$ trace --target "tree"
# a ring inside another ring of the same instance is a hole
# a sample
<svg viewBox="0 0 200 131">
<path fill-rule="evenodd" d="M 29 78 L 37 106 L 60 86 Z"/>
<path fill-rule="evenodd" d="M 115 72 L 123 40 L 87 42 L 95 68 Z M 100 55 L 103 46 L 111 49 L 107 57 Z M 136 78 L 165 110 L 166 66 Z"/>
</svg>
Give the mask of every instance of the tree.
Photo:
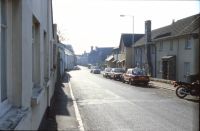
<svg viewBox="0 0 200 131">
<path fill-rule="evenodd" d="M 60 42 L 65 41 L 65 38 L 63 33 L 58 29 L 57 33 L 58 37 L 58 39 Z"/>
</svg>

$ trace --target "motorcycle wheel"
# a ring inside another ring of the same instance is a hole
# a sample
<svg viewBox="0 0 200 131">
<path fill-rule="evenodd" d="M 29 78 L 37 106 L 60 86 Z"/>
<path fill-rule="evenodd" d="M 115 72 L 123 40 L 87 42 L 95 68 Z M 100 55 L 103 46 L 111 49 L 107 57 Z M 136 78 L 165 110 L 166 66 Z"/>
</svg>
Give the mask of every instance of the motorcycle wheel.
<svg viewBox="0 0 200 131">
<path fill-rule="evenodd" d="M 176 89 L 176 94 L 179 98 L 183 98 L 187 96 L 187 94 L 183 92 L 186 92 L 184 90 L 186 89 L 184 87 L 180 86 Z"/>
</svg>

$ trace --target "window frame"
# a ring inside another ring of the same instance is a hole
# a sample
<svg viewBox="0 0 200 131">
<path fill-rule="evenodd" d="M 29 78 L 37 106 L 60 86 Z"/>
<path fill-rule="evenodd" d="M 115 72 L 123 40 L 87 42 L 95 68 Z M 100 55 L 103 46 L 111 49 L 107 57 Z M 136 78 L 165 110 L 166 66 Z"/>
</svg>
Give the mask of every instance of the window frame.
<svg viewBox="0 0 200 131">
<path fill-rule="evenodd" d="M 40 39 L 40 24 L 38 20 L 37 20 L 35 16 L 33 16 L 32 19 L 33 19 L 32 22 L 32 76 L 33 88 L 41 88 L 41 77 L 40 73 L 41 73 L 40 61 L 40 57 L 41 53 L 40 52 L 41 49 L 40 44 L 41 46 Z"/>
<path fill-rule="evenodd" d="M 8 92 L 7 94 L 8 89 L 7 76 L 8 76 L 7 65 L 8 58 L 7 53 L 7 42 L 8 42 L 7 38 L 8 40 L 7 36 L 8 38 L 7 31 L 7 7 L 6 9 L 7 4 L 7 0 L 1 0 L 0 3 L 0 8 L 1 6 L 0 11 L 0 48 L 1 46 L 0 51 L 0 103 L 1 103 L 7 100 L 8 96 Z M 4 4 L 3 6 L 5 6 L 3 9 L 2 7 L 2 2 Z M 2 81 L 4 81 L 5 82 L 3 86 Z M 4 10 L 3 14 L 2 15 L 2 10 Z M 3 30 L 5 31 L 2 33 L 2 29 Z M 2 63 L 2 62 L 4 62 L 4 66 Z M 1 19 L 5 18 L 4 19 L 4 20 Z M 1 41 L 5 40 L 4 41 L 4 42 Z M 2 57 L 3 55 L 4 57 L 4 58 Z M 4 87 L 4 88 L 1 87 L 5 86 Z M 1 35 L 3 34 L 4 33 L 4 35 Z M 3 93 L 4 90 L 4 95 Z M 3 67 L 1 66 L 3 65 Z M 3 69 L 3 73 L 2 71 Z"/>
<path fill-rule="evenodd" d="M 192 49 L 192 40 L 191 42 L 192 39 L 189 35 L 185 40 L 185 50 L 189 50 Z"/>
<path fill-rule="evenodd" d="M 45 30 L 43 33 L 43 44 L 44 58 L 43 69 L 44 67 L 44 78 L 45 82 L 47 82 L 49 78 L 49 45 L 47 39 L 47 33 Z"/>
</svg>

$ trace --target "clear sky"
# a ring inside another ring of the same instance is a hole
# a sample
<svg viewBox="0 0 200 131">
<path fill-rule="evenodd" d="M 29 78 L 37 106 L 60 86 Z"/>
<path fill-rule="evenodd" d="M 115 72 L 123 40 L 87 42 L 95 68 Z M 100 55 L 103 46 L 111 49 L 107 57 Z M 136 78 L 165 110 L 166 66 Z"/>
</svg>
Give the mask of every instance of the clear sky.
<svg viewBox="0 0 200 131">
<path fill-rule="evenodd" d="M 72 45 L 76 54 L 81 54 L 85 51 L 89 52 L 91 46 L 104 47 L 115 47 L 119 46 L 119 44 L 121 33 L 139 33 L 144 33 L 144 22 L 147 20 L 151 20 L 152 24 L 152 29 L 154 29 L 165 26 L 171 24 L 173 19 L 176 20 L 180 19 L 196 14 L 200 12 L 200 1 L 144 1 L 122 0 L 53 0 L 54 23 L 58 24 L 58 28 L 65 39 L 62 43 Z M 120 17 L 120 15 L 129 15 L 125 17 Z M 134 23 L 132 17 L 134 15 Z M 132 29 L 134 24 L 134 30 Z"/>
</svg>

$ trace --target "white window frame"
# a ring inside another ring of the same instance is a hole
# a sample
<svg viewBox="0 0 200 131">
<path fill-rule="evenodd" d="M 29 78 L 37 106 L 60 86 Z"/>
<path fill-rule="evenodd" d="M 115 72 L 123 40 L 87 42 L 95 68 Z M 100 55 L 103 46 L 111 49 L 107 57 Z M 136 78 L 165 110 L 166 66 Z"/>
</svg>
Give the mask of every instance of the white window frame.
<svg viewBox="0 0 200 131">
<path fill-rule="evenodd" d="M 190 36 L 188 36 L 185 40 L 185 49 L 188 50 L 192 48 L 192 40 Z"/>
</svg>

